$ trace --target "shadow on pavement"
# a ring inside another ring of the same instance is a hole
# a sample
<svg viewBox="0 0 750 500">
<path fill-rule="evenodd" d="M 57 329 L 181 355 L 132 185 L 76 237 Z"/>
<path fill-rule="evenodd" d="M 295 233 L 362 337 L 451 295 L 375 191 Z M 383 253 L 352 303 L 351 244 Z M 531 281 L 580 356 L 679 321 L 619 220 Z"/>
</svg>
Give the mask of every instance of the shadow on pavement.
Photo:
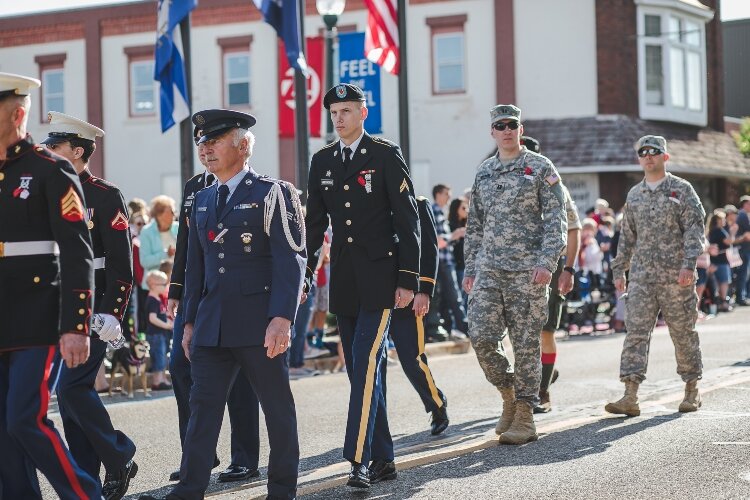
<svg viewBox="0 0 750 500">
<path fill-rule="evenodd" d="M 358 491 L 345 487 L 322 491 L 312 495 L 306 495 L 305 499 L 350 498 L 356 499 L 371 498 L 405 498 L 423 491 L 425 484 L 436 479 L 456 479 L 477 476 L 505 467 L 511 467 L 541 465 L 575 460 L 588 455 L 601 453 L 607 450 L 612 443 L 624 437 L 679 419 L 682 415 L 677 413 L 642 420 L 638 419 L 629 425 L 620 425 L 630 420 L 623 418 L 606 418 L 589 424 L 542 436 L 539 441 L 518 447 L 499 445 L 471 453 L 402 472 L 395 482 L 385 482 L 372 486 L 369 490 Z M 419 473 L 427 467 L 440 467 L 440 472 L 429 474 Z M 398 493 L 393 492 L 394 486 L 398 486 Z M 450 463 L 449 467 L 441 466 Z"/>
</svg>

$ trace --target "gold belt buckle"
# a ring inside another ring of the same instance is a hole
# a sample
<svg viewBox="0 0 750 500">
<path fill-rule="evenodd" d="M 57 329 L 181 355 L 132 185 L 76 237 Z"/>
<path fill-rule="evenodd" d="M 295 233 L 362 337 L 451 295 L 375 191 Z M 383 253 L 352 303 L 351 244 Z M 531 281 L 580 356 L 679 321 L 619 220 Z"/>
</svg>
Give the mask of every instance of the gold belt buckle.
<svg viewBox="0 0 750 500">
<path fill-rule="evenodd" d="M 4 257 L 4 242 L 0 242 L 0 258 Z"/>
</svg>

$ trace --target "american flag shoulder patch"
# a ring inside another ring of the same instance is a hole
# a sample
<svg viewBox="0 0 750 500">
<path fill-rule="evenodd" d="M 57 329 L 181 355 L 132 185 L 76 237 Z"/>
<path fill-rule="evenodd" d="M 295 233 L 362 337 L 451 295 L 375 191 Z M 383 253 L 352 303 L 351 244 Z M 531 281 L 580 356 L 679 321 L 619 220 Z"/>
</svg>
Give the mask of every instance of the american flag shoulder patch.
<svg viewBox="0 0 750 500">
<path fill-rule="evenodd" d="M 546 182 L 551 186 L 552 186 L 559 182 L 560 178 L 557 174 L 553 174 L 545 178 Z"/>
</svg>

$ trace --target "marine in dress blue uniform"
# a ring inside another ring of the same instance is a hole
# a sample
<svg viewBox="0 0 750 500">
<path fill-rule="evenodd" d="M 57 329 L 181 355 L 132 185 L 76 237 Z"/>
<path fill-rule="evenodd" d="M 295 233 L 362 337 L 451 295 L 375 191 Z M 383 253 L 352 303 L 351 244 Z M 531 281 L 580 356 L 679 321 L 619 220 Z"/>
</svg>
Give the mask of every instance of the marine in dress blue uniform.
<svg viewBox="0 0 750 500">
<path fill-rule="evenodd" d="M 30 104 L 29 91 L 40 86 L 39 80 L 0 72 L 0 121 L 11 124 L 0 133 L 0 299 L 0 478 L 0 499 L 41 499 L 35 468 L 43 474 L 61 499 L 101 498 L 100 483 L 78 465 L 47 415 L 50 393 L 57 380 L 63 359 L 69 367 L 85 363 L 89 352 L 89 330 L 93 282 L 93 259 L 91 241 L 84 217 L 83 194 L 78 176 L 68 161 L 35 144 L 25 130 Z"/>
<path fill-rule="evenodd" d="M 326 93 L 324 103 L 342 140 L 325 146 L 313 156 L 310 168 L 306 222 L 308 258 L 312 260 L 322 245 L 324 232 L 331 222 L 333 230 L 331 254 L 330 309 L 336 315 L 351 387 L 343 456 L 353 464 L 348 484 L 357 487 L 369 487 L 371 477 L 377 481 L 381 475 L 370 476 L 369 464 L 373 470 L 386 471 L 387 477 L 395 474 L 393 447 L 386 416 L 384 364 L 384 346 L 393 307 L 405 307 L 412 299 L 419 286 L 419 224 L 412 183 L 403 157 L 398 146 L 386 140 L 372 137 L 364 131 L 363 124 L 367 114 L 362 91 L 356 85 L 335 86 Z M 312 280 L 314 263 L 307 264 L 307 278 Z"/>
<path fill-rule="evenodd" d="M 190 371 L 190 362 L 184 354 L 182 347 L 183 331 L 183 308 L 179 306 L 183 298 L 188 245 L 189 222 L 196 193 L 214 183 L 216 177 L 206 170 L 188 180 L 184 187 L 173 267 L 169 289 L 169 302 L 168 311 L 174 322 L 170 368 L 171 381 L 177 404 L 180 441 L 183 446 L 190 414 L 189 403 L 190 389 L 193 383 Z M 217 477 L 220 482 L 237 481 L 259 476 L 258 466 L 260 441 L 259 432 L 259 405 L 257 397 L 246 377 L 238 377 L 232 386 L 227 403 L 231 426 L 231 464 Z M 194 139 L 197 145 L 202 130 L 195 125 L 194 130 Z M 179 481 L 179 470 L 170 474 L 170 480 Z M 201 161 L 205 165 L 205 156 L 199 153 Z M 220 464 L 217 457 L 214 465 Z"/>
<path fill-rule="evenodd" d="M 434 293 L 438 267 L 438 246 L 433 214 L 429 201 L 423 197 L 418 197 L 417 202 L 420 225 L 421 240 L 420 245 L 420 267 L 419 290 L 414 301 L 404 308 L 394 310 L 391 321 L 390 334 L 396 349 L 400 363 L 409 381 L 417 392 L 425 407 L 425 411 L 431 413 L 431 435 L 438 435 L 448 428 L 447 399 L 435 382 L 425 352 L 425 340 L 424 317 L 429 309 L 429 301 Z"/>
<path fill-rule="evenodd" d="M 185 290 L 183 347 L 189 345 L 193 383 L 190 398 L 191 413 L 183 449 L 180 480 L 170 494 L 186 500 L 202 498 L 208 484 L 213 457 L 204 451 L 215 449 L 229 389 L 236 375 L 248 377 L 264 410 L 270 445 L 268 492 L 270 498 L 295 498 L 299 458 L 295 405 L 289 384 L 286 350 L 291 337 L 289 328 L 295 317 L 302 289 L 305 258 L 301 232 L 301 206 L 294 190 L 279 181 L 262 176 L 243 164 L 245 149 L 252 150 L 254 138 L 247 133 L 238 141 L 237 133 L 250 128 L 256 121 L 251 115 L 229 110 L 205 110 L 193 115 L 193 123 L 202 128 L 209 171 L 217 175 L 218 184 L 196 193 L 190 220 Z"/>
<path fill-rule="evenodd" d="M 104 135 L 102 130 L 80 119 L 57 112 L 49 112 L 49 135 L 43 142 L 47 148 L 69 160 L 78 174 L 83 189 L 87 223 L 93 243 L 95 278 L 94 312 L 102 316 L 104 324 L 98 335 L 92 336 L 90 357 L 85 363 L 75 368 L 63 367 L 57 389 L 58 399 L 66 440 L 77 463 L 94 478 L 99 479 L 100 465 L 104 464 L 106 472 L 103 494 L 106 498 L 121 498 L 126 493 L 130 480 L 137 472 L 137 465 L 132 461 L 137 447 L 123 432 L 114 429 L 112 422 L 95 388 L 96 376 L 106 353 L 107 339 L 115 340 L 122 334 L 120 324 L 129 299 L 133 281 L 131 245 L 125 200 L 116 186 L 91 174 L 86 165 L 96 148 L 95 139 Z"/>
</svg>

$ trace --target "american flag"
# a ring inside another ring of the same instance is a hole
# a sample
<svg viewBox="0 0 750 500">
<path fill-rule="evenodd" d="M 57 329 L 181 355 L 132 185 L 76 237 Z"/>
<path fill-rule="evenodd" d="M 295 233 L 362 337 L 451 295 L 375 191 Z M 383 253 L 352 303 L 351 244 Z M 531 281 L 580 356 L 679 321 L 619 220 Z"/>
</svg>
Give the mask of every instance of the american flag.
<svg viewBox="0 0 750 500">
<path fill-rule="evenodd" d="M 381 66 L 387 71 L 395 75 L 399 74 L 399 44 L 397 7 L 396 0 L 364 0 L 368 10 L 368 25 L 365 35 L 365 54 L 367 59 Z"/>
</svg>

